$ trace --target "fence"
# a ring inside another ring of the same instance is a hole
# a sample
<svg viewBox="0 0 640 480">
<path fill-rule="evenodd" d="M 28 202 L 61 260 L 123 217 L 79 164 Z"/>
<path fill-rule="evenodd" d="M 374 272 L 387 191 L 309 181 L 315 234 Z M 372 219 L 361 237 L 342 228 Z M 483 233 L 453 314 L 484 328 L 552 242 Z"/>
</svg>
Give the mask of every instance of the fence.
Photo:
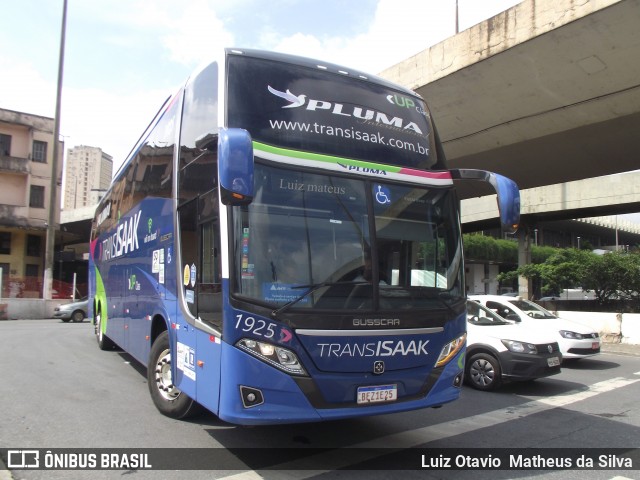
<svg viewBox="0 0 640 480">
<path fill-rule="evenodd" d="M 40 277 L 10 277 L 7 275 L 3 275 L 2 282 L 2 290 L 1 295 L 2 299 L 20 298 L 43 299 L 43 279 Z M 53 279 L 52 284 L 52 299 L 63 299 L 67 300 L 73 298 L 73 283 Z M 87 295 L 87 284 L 76 284 L 75 299 L 80 298 Z"/>
</svg>

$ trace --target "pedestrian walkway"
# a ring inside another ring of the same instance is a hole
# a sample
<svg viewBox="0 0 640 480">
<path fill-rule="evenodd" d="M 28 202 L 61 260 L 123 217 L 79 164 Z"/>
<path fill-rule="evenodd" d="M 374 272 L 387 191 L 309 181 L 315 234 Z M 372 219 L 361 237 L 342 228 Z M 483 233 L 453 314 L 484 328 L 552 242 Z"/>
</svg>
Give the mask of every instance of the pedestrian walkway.
<svg viewBox="0 0 640 480">
<path fill-rule="evenodd" d="M 624 355 L 640 356 L 640 345 L 635 344 L 617 343 L 602 343 L 601 352 L 606 353 L 612 353 Z"/>
</svg>

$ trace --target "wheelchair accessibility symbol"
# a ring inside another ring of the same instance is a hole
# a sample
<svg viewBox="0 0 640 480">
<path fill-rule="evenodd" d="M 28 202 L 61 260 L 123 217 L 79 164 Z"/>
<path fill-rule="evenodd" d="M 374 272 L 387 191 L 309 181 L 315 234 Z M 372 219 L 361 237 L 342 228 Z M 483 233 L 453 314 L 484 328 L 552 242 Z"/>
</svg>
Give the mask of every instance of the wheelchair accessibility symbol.
<svg viewBox="0 0 640 480">
<path fill-rule="evenodd" d="M 391 203 L 390 192 L 388 188 L 384 186 L 380 185 L 375 185 L 375 198 L 378 203 L 382 205 L 386 204 Z"/>
</svg>

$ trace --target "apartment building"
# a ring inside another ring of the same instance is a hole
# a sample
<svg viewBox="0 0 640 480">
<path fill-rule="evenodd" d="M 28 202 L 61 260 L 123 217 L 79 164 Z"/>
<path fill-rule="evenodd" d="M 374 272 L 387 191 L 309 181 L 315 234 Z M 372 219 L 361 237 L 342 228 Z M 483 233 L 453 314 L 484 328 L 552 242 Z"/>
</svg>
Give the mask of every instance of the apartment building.
<svg viewBox="0 0 640 480">
<path fill-rule="evenodd" d="M 88 146 L 77 146 L 67 150 L 67 154 L 65 170 L 65 183 L 63 209 L 72 210 L 98 204 L 99 192 L 103 192 L 110 186 L 113 170 L 113 158 L 99 148 Z"/>
<path fill-rule="evenodd" d="M 55 226 L 59 226 L 60 204 L 60 190 L 62 166 L 62 148 L 60 148 L 57 171 L 54 173 L 57 187 L 57 199 L 54 205 L 49 205 L 52 171 L 52 164 L 54 144 L 54 119 L 0 108 L 0 267 L 3 273 L 3 297 L 41 297 L 44 271 L 47 224 L 49 220 L 49 208 L 55 208 Z"/>
</svg>

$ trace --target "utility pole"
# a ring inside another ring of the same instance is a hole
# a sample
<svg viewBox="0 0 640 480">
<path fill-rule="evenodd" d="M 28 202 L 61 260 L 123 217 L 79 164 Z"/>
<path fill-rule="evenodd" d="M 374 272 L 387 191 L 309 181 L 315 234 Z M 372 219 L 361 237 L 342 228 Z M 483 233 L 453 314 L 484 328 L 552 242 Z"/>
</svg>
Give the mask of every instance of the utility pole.
<svg viewBox="0 0 640 480">
<path fill-rule="evenodd" d="M 57 170 L 60 147 L 59 134 L 60 136 L 60 118 L 64 57 L 66 26 L 67 0 L 63 0 L 63 10 L 60 43 L 55 116 L 54 121 L 52 170 L 51 174 L 49 204 L 49 211 L 47 227 L 45 261 L 44 281 L 43 288 L 43 298 L 47 300 L 52 298 L 52 290 L 54 257 L 55 233 L 57 228 L 56 221 L 56 214 L 60 211 L 60 206 L 57 202 Z"/>
</svg>

